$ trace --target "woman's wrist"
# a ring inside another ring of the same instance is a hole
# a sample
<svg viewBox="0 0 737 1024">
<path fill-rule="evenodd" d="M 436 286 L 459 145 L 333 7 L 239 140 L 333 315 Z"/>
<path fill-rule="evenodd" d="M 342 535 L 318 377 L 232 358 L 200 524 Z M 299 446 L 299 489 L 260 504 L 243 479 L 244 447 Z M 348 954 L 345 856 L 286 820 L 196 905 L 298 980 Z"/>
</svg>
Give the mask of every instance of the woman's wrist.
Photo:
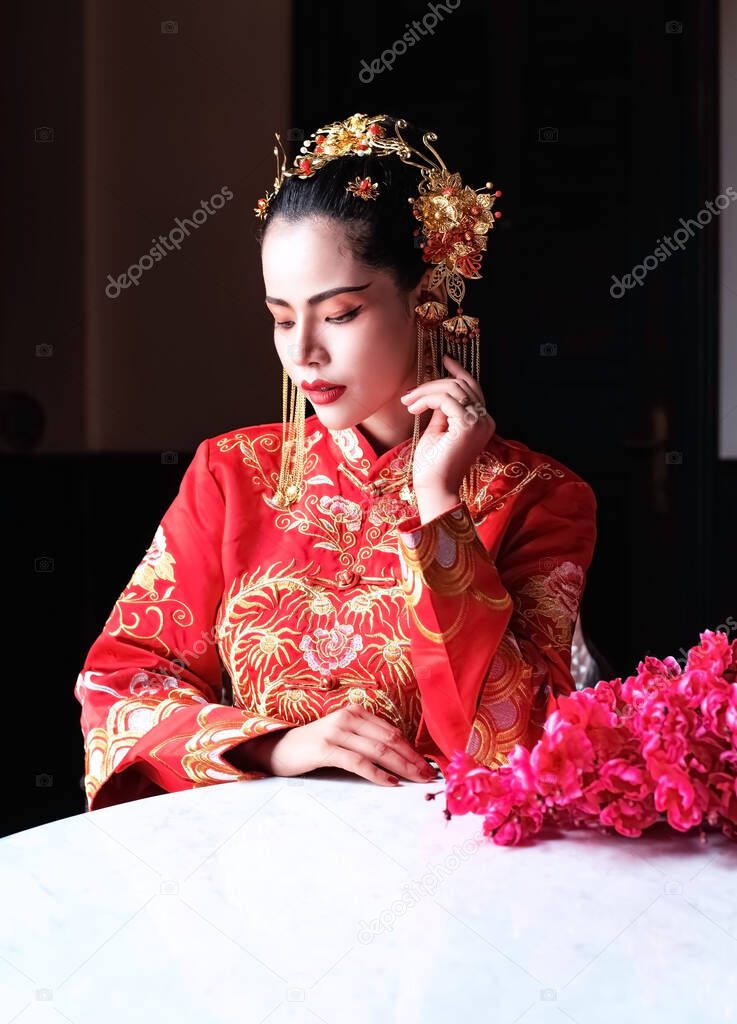
<svg viewBox="0 0 737 1024">
<path fill-rule="evenodd" d="M 245 772 L 252 771 L 271 772 L 271 756 L 274 746 L 287 730 L 280 730 L 274 733 L 267 733 L 245 741 L 238 746 L 230 749 L 225 756 L 228 761 L 240 770 Z"/>
<path fill-rule="evenodd" d="M 458 492 L 454 492 L 446 489 L 434 489 L 427 491 L 416 491 L 417 509 L 421 524 L 429 522 L 457 505 L 461 499 Z"/>
</svg>

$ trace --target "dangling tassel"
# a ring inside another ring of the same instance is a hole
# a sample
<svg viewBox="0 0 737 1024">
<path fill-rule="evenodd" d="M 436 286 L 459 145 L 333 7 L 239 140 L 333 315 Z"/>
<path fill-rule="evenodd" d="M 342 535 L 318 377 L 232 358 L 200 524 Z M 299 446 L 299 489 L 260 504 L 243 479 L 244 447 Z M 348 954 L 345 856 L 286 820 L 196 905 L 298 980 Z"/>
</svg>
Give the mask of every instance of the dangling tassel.
<svg viewBox="0 0 737 1024">
<path fill-rule="evenodd" d="M 417 386 L 428 380 L 432 380 L 441 375 L 441 367 L 438 361 L 438 353 L 441 347 L 440 334 L 440 324 L 449 312 L 445 304 L 434 301 L 427 301 L 415 307 L 417 342 Z M 414 418 L 413 438 L 403 486 L 399 493 L 400 498 L 416 508 L 416 496 L 409 482 L 416 448 L 420 434 L 420 414 L 416 414 Z"/>
<path fill-rule="evenodd" d="M 283 369 L 282 438 L 281 463 L 278 488 L 274 495 L 273 500 L 278 507 L 286 508 L 301 497 L 304 487 L 303 483 L 305 448 L 305 408 L 306 396 L 290 379 L 285 369 Z M 289 389 L 289 404 L 287 395 Z"/>
<path fill-rule="evenodd" d="M 480 384 L 480 335 L 478 318 L 465 315 L 459 304 L 456 316 L 442 321 L 442 349 L 460 363 L 473 377 L 476 382 Z M 476 492 L 477 472 L 475 462 L 464 477 L 459 495 L 469 508 L 471 495 Z M 447 371 L 445 376 L 452 376 Z"/>
</svg>

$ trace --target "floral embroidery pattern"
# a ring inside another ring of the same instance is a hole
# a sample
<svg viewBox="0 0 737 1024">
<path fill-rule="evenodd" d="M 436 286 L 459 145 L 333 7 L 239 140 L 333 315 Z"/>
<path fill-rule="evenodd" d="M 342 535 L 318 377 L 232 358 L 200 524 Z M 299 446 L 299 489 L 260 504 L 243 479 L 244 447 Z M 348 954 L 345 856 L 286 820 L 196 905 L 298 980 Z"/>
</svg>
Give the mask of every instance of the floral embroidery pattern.
<svg viewBox="0 0 737 1024">
<path fill-rule="evenodd" d="M 554 567 L 547 575 L 533 575 L 517 592 L 515 600 L 515 613 L 527 622 L 529 634 L 529 626 L 533 627 L 530 637 L 533 642 L 543 647 L 549 646 L 569 650 L 578 613 L 585 577 L 582 567 L 569 561 L 565 561 Z"/>
<path fill-rule="evenodd" d="M 233 683 L 233 703 L 240 707 L 302 725 L 349 703 L 356 703 L 400 726 L 408 737 L 416 731 L 420 718 L 420 696 L 409 656 L 410 643 L 406 608 L 399 583 L 373 585 L 363 580 L 350 590 L 337 588 L 333 580 L 320 578 L 314 561 L 297 567 L 293 561 L 260 567 L 233 580 L 223 597 L 216 624 L 220 657 Z"/>
<path fill-rule="evenodd" d="M 356 657 L 356 652 L 363 648 L 363 639 L 354 633 L 354 628 L 351 624 L 337 625 L 331 629 L 317 628 L 312 635 L 305 635 L 298 646 L 305 654 L 309 667 L 323 675 L 328 675 L 335 669 L 344 667 L 352 662 Z"/>
<path fill-rule="evenodd" d="M 362 518 L 362 512 L 360 507 L 357 503 L 339 496 L 325 496 L 319 498 L 318 507 L 332 517 L 336 523 L 343 523 L 348 530 L 355 533 L 360 530 Z"/>
<path fill-rule="evenodd" d="M 131 584 L 139 586 L 148 591 L 154 590 L 156 581 L 160 579 L 175 582 L 174 570 L 175 560 L 166 548 L 166 538 L 161 524 L 157 530 L 152 542 L 132 576 Z"/>
</svg>

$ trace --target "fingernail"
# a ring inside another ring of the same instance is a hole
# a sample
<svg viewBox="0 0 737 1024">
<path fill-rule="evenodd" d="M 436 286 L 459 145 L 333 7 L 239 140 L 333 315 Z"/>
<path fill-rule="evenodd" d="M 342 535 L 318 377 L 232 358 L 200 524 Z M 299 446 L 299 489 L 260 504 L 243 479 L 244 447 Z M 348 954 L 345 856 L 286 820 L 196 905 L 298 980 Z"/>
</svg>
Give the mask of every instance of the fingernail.
<svg viewBox="0 0 737 1024">
<path fill-rule="evenodd" d="M 395 785 L 399 784 L 399 780 L 396 776 L 390 775 L 389 774 L 388 778 L 391 783 Z"/>
</svg>

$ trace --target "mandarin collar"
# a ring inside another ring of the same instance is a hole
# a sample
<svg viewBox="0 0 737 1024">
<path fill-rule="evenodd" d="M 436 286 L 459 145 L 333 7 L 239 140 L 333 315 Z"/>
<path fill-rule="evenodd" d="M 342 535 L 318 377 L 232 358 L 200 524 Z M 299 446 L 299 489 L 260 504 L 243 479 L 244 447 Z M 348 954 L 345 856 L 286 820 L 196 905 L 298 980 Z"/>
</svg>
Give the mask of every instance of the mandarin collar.
<svg viewBox="0 0 737 1024">
<path fill-rule="evenodd" d="M 329 446 L 336 460 L 343 463 L 355 476 L 364 481 L 375 481 L 379 478 L 384 481 L 404 481 L 412 444 L 412 437 L 406 439 L 380 455 L 377 454 L 366 436 L 358 425 L 339 430 L 327 429 L 327 434 Z"/>
</svg>

